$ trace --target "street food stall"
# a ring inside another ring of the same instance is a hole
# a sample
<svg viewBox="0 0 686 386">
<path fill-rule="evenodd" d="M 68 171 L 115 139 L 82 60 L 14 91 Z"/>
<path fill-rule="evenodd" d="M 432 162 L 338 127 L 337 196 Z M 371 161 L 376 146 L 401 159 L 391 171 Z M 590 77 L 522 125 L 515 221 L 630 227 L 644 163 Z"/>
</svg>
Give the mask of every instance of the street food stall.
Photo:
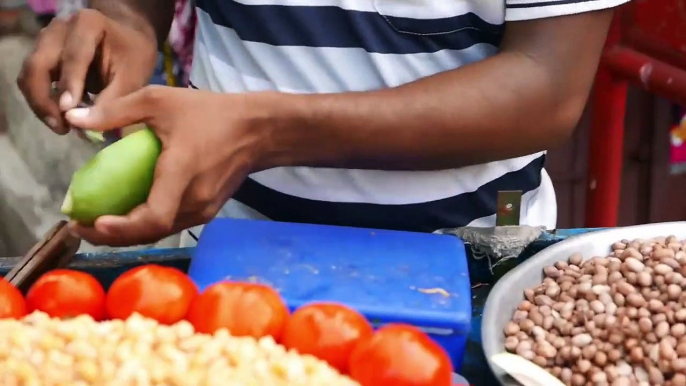
<svg viewBox="0 0 686 386">
<path fill-rule="evenodd" d="M 282 293 L 290 309 L 296 310 L 308 302 L 319 300 L 343 299 L 362 312 L 377 327 L 390 322 L 406 322 L 423 327 L 441 346 L 449 348 L 453 366 L 474 385 L 491 384 L 492 378 L 483 354 L 480 331 L 482 312 L 494 276 L 486 258 L 475 256 L 476 246 L 465 246 L 455 237 L 448 235 L 430 235 L 349 229 L 331 227 L 252 222 L 249 226 L 243 224 L 246 220 L 227 220 L 233 236 L 223 235 L 195 248 L 188 248 L 102 253 L 77 254 L 71 258 L 64 268 L 92 275 L 109 295 L 115 282 L 137 268 L 155 266 L 174 268 L 187 273 L 202 287 L 224 276 L 230 269 L 236 276 L 223 279 L 268 284 Z M 587 229 L 545 232 L 514 261 L 523 262 L 536 253 L 571 236 L 586 233 Z M 72 238 L 47 237 L 46 242 L 28 255 L 69 257 L 75 247 Z M 0 275 L 16 278 L 17 267 L 25 265 L 25 258 L 0 258 Z M 356 262 L 334 262 L 337 258 L 322 256 L 323 251 L 335 251 L 340 256 L 358 255 Z M 431 257 L 409 261 L 401 256 L 413 256 L 432 249 Z M 317 248 L 308 242 L 317 240 L 334 244 L 327 248 Z M 224 261 L 210 270 L 198 260 Z M 453 250 L 454 256 L 441 256 L 440 251 Z M 442 272 L 456 277 L 445 283 Z M 232 247 L 221 247 L 215 244 L 222 240 Z M 435 246 L 427 247 L 423 240 L 429 240 Z M 25 293 L 30 291 L 28 286 L 20 284 Z M 191 265 L 192 256 L 196 259 L 196 268 Z M 450 315 L 442 310 L 459 311 Z M 394 263 L 389 260 L 395 256 L 400 258 Z M 466 267 L 461 262 L 468 262 L 469 278 Z M 382 265 L 376 258 L 386 259 Z M 431 269 L 427 265 L 440 264 Z M 246 248 L 257 243 L 257 248 Z M 370 293 L 370 288 L 381 290 Z M 39 280 L 35 275 L 30 282 Z M 36 322 L 44 320 L 38 315 Z"/>
<path fill-rule="evenodd" d="M 455 370 L 475 385 L 516 385 L 491 357 L 508 351 L 569 384 L 645 381 L 654 384 L 686 385 L 686 307 L 686 222 L 616 229 L 621 182 L 627 87 L 629 83 L 676 102 L 686 104 L 686 1 L 638 0 L 617 12 L 601 62 L 591 102 L 592 112 L 586 229 L 547 230 L 502 223 L 489 230 L 453 230 L 440 235 L 240 220 L 216 220 L 206 227 L 196 248 L 77 254 L 78 244 L 61 223 L 23 258 L 0 258 L 0 273 L 20 291 L 15 298 L 18 317 L 29 314 L 23 322 L 0 322 L 0 341 L 22 356 L 32 344 L 43 350 L 36 363 L 50 362 L 55 375 L 97 383 L 104 365 L 88 359 L 102 354 L 118 363 L 106 368 L 113 373 L 153 384 L 152 378 L 179 385 L 205 378 L 210 370 L 220 381 L 240 371 L 274 385 L 297 379 L 303 384 L 378 385 L 378 374 L 422 377 L 426 386 L 448 385 Z M 80 290 L 63 294 L 65 304 L 82 304 L 83 310 L 55 307 L 55 288 L 49 287 L 62 276 L 90 287 L 87 299 Z M 0 369 L 0 380 L 21 382 L 46 376 L 8 357 Z M 355 342 L 344 340 L 336 324 L 307 324 L 320 317 L 333 322 L 332 315 L 346 315 L 345 328 L 355 325 Z M 396 348 L 409 344 L 431 357 L 423 362 Z M 334 352 L 317 344 L 326 334 L 341 341 Z M 160 360 L 157 373 L 151 364 L 125 360 L 126 355 Z M 505 254 L 501 246 L 477 241 L 490 239 L 519 245 Z M 385 368 L 391 354 L 403 359 L 401 368 Z M 142 292 L 156 293 L 154 302 L 132 301 Z M 171 282 L 184 297 L 163 291 Z M 0 297 L 13 292 L 0 280 Z M 86 341 L 99 339 L 113 344 L 92 346 Z M 75 372 L 58 373 L 60 363 Z M 49 316 L 69 317 L 62 325 Z M 296 348 L 312 356 L 300 355 L 284 348 Z M 289 327 L 298 314 L 299 327 Z M 400 345 L 395 338 L 411 336 Z"/>
</svg>

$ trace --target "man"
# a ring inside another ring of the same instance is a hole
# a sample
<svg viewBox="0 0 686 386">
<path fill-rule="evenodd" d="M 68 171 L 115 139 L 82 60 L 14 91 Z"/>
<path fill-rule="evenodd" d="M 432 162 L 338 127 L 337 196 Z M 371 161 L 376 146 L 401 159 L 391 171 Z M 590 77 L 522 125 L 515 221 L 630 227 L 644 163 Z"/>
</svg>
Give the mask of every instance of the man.
<svg viewBox="0 0 686 386">
<path fill-rule="evenodd" d="M 211 220 L 215 215 L 420 231 L 467 225 L 494 226 L 497 191 L 523 190 L 522 223 L 555 227 L 556 203 L 551 181 L 543 169 L 545 150 L 569 139 L 587 101 L 613 10 L 621 0 L 197 0 L 198 24 L 191 84 L 194 90 L 144 86 L 154 66 L 157 46 L 167 35 L 173 14 L 174 0 L 92 0 L 91 7 L 67 20 L 56 20 L 43 31 L 17 82 L 34 110 L 56 133 L 65 134 L 70 126 L 102 131 L 143 121 L 153 127 L 164 145 L 148 202 L 124 217 L 102 217 L 90 228 L 76 226 L 73 230 L 95 244 L 126 245 L 150 242 Z M 94 108 L 74 109 L 85 90 L 101 92 Z M 56 80 L 61 94 L 58 102 L 50 98 L 50 86 Z"/>
</svg>

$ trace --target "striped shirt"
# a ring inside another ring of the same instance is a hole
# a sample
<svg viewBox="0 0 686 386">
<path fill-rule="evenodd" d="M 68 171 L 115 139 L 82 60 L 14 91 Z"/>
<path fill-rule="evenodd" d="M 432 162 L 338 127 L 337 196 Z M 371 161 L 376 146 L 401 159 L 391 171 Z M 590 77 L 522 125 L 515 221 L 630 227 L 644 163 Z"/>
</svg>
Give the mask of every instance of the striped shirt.
<svg viewBox="0 0 686 386">
<path fill-rule="evenodd" d="M 197 0 L 198 23 L 191 83 L 194 88 L 230 93 L 273 90 L 289 93 L 327 93 L 374 90 L 397 86 L 481 60 L 497 53 L 506 22 L 571 14 L 617 6 L 628 0 Z M 522 190 L 521 223 L 555 228 L 556 219 L 556 198 L 551 181 L 544 169 L 545 152 L 522 157 L 450 170 L 428 171 L 401 171 L 357 170 L 299 167 L 281 167 L 252 174 L 220 213 L 224 216 L 429 232 L 439 229 L 463 226 L 494 226 L 497 194 L 504 190 Z"/>
</svg>

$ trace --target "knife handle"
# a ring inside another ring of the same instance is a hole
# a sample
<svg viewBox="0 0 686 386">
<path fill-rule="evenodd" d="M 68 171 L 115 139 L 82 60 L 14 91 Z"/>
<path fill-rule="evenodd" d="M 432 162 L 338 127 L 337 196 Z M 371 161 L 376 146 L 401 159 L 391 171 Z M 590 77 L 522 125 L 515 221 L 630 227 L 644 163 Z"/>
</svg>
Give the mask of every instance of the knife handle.
<svg viewBox="0 0 686 386">
<path fill-rule="evenodd" d="M 46 234 L 14 267 L 5 278 L 22 292 L 26 293 L 32 284 L 46 272 L 66 266 L 76 254 L 80 246 L 81 239 L 72 235 L 68 230 L 66 221 L 61 221 L 52 228 Z"/>
</svg>

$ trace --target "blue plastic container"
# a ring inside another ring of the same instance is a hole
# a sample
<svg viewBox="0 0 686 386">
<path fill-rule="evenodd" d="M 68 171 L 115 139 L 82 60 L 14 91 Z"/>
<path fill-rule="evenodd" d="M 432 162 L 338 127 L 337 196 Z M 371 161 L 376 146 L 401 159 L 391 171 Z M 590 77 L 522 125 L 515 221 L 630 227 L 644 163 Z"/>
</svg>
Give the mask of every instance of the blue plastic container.
<svg viewBox="0 0 686 386">
<path fill-rule="evenodd" d="M 292 310 L 312 301 L 331 301 L 343 303 L 358 310 L 377 326 L 393 322 L 408 323 L 422 328 L 449 352 L 456 371 L 460 369 L 471 320 L 471 293 L 464 244 L 454 236 L 316 225 L 228 219 L 217 219 L 204 228 L 191 262 L 189 274 L 202 290 L 211 284 L 224 280 L 253 281 L 270 285 L 279 291 Z"/>
</svg>

